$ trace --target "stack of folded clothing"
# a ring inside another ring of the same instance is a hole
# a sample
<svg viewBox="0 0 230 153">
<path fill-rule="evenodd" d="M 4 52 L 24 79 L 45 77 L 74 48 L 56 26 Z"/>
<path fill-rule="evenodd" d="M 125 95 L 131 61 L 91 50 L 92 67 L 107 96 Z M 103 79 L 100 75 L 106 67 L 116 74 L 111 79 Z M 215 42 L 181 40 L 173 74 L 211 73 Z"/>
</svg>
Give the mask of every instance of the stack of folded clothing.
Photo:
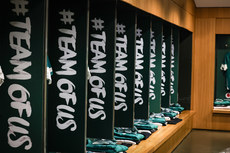
<svg viewBox="0 0 230 153">
<path fill-rule="evenodd" d="M 88 139 L 90 138 L 87 139 L 87 143 L 86 147 L 88 152 L 93 152 L 110 153 L 123 153 L 127 151 L 128 149 L 128 147 L 123 145 L 118 144 L 117 145 L 116 140 L 100 139 Z"/>
<path fill-rule="evenodd" d="M 142 139 L 144 139 L 145 136 L 144 135 L 139 133 L 137 128 L 136 127 L 132 128 L 125 128 L 119 127 L 115 127 L 114 130 L 114 136 L 115 140 L 120 142 L 124 141 L 125 143 L 122 143 L 122 144 L 127 146 L 127 145 L 129 146 L 135 144 L 139 144 Z M 126 141 L 123 140 L 128 140 L 130 141 Z"/>
<path fill-rule="evenodd" d="M 135 119 L 134 122 L 134 126 L 139 130 L 137 131 L 145 136 L 144 139 L 147 139 L 151 134 L 157 130 L 158 130 L 158 125 L 155 124 L 148 120 L 139 119 Z"/>
<path fill-rule="evenodd" d="M 165 115 L 163 116 L 170 117 L 172 119 L 176 118 L 176 117 L 179 113 L 179 112 L 171 110 L 173 109 L 165 108 L 161 107 L 161 113 Z"/>
<path fill-rule="evenodd" d="M 166 116 L 170 117 L 171 120 L 167 121 L 168 124 L 176 124 L 181 121 L 183 120 L 181 119 L 180 119 L 176 116 L 180 113 L 177 111 L 175 111 L 169 108 L 161 108 L 163 114 Z"/>
<path fill-rule="evenodd" d="M 129 147 L 136 144 L 137 143 L 131 140 L 123 140 L 121 139 L 119 140 L 120 139 L 116 140 L 116 143 L 120 145 L 124 145 L 128 147 Z"/>
<path fill-rule="evenodd" d="M 156 131 L 158 128 L 158 126 L 149 120 L 139 119 L 135 119 L 134 122 L 134 126 L 139 130 L 148 130 L 152 132 L 152 133 Z"/>
<path fill-rule="evenodd" d="M 184 109 L 184 107 L 183 107 L 178 103 L 174 103 L 169 105 L 171 106 L 169 108 L 175 111 L 177 111 L 181 113 Z"/>
<path fill-rule="evenodd" d="M 149 118 L 149 122 L 150 121 L 153 123 L 159 123 L 163 125 L 164 126 L 168 125 L 167 124 L 167 120 L 171 120 L 170 119 L 169 117 L 165 117 L 164 114 L 160 113 L 151 113 Z"/>
<path fill-rule="evenodd" d="M 223 99 L 225 100 L 221 99 L 216 99 L 214 102 L 214 107 L 226 107 L 230 106 L 230 99 Z"/>
</svg>

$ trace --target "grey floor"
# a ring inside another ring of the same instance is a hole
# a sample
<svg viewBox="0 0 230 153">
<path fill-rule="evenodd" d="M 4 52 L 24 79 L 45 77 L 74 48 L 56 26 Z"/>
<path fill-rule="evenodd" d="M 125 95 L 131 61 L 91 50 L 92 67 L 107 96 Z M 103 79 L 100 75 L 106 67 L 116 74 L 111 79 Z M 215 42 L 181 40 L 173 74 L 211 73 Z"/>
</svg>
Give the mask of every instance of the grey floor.
<svg viewBox="0 0 230 153">
<path fill-rule="evenodd" d="M 228 131 L 219 131 L 201 130 L 192 130 L 190 134 L 178 145 L 172 153 L 230 153 L 230 132 Z"/>
</svg>

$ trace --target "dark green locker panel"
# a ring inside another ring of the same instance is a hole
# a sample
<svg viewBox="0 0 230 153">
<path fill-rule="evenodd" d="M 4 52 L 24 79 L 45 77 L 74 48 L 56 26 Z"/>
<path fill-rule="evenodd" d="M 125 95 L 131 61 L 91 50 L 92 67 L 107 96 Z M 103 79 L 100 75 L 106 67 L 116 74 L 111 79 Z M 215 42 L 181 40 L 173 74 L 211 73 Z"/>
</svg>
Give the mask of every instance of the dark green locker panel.
<svg viewBox="0 0 230 153">
<path fill-rule="evenodd" d="M 180 28 L 179 31 L 180 29 L 179 35 L 180 33 L 179 52 L 179 71 L 178 94 L 178 103 L 187 110 L 191 109 L 190 108 L 191 94 L 191 79 L 192 61 L 192 40 L 193 34 L 187 30 Z"/>
<path fill-rule="evenodd" d="M 114 88 L 115 80 L 115 41 L 116 35 L 115 31 L 116 19 L 116 1 L 100 0 L 91 0 L 90 3 L 89 33 L 89 51 L 88 60 L 89 68 L 91 75 L 88 85 L 88 107 L 87 130 L 87 137 L 92 138 L 100 138 L 111 139 L 113 138 L 114 122 L 114 94 L 115 86 Z"/>
<path fill-rule="evenodd" d="M 1 53 L 0 60 L 2 69 L 5 75 L 5 82 L 0 88 L 1 97 L 0 118 L 0 144 L 1 152 L 8 153 L 39 153 L 43 152 L 44 146 L 43 138 L 44 134 L 43 126 L 44 114 L 43 105 L 44 107 L 45 61 L 45 47 L 44 43 L 45 39 L 45 0 L 38 1 L 26 0 L 22 1 L 18 0 L 11 1 L 5 1 L 0 12 L 1 20 L 0 24 L 1 28 L 0 43 Z"/>
<path fill-rule="evenodd" d="M 161 104 L 161 70 L 162 42 L 163 27 L 162 22 L 158 19 L 154 19 L 156 18 L 152 19 L 152 23 L 151 42 L 150 63 L 150 82 L 149 97 L 150 113 L 160 113 L 161 109 L 160 110 Z"/>
<path fill-rule="evenodd" d="M 177 103 L 178 101 L 178 82 L 179 60 L 179 30 L 176 26 L 172 26 L 172 39 L 171 56 L 171 78 L 170 87 L 171 99 L 171 103 Z"/>
<path fill-rule="evenodd" d="M 215 61 L 216 59 L 215 68 L 216 73 L 215 76 L 215 99 L 229 99 L 230 97 L 230 92 L 227 88 L 227 80 L 228 82 L 227 76 L 227 72 L 228 68 L 226 71 L 220 69 L 223 63 L 224 64 L 228 64 L 226 63 L 225 62 L 225 57 L 227 60 L 228 56 L 228 55 L 226 54 L 230 52 L 230 35 L 229 35 L 220 34 L 216 35 L 216 52 Z"/>
<path fill-rule="evenodd" d="M 86 103 L 87 89 L 87 79 L 86 72 L 87 68 L 88 44 L 88 3 L 84 0 L 79 1 L 67 0 L 63 3 L 62 1 L 50 0 L 49 3 L 49 18 L 48 49 L 48 55 L 53 70 L 52 83 L 48 85 L 48 151 L 63 152 L 85 152 L 86 148 L 86 111 L 87 107 Z"/>
<path fill-rule="evenodd" d="M 135 73 L 135 41 L 136 19 L 136 15 L 134 10 L 128 6 L 123 3 L 119 3 L 117 13 L 116 37 L 116 51 L 115 70 L 116 68 L 115 75 L 115 127 L 133 127 L 134 121 L 134 95 Z"/>
<path fill-rule="evenodd" d="M 146 14 L 142 14 L 142 12 L 138 12 L 137 15 L 137 19 L 136 40 L 136 56 L 135 71 L 136 69 L 135 76 L 135 119 L 148 119 L 149 115 L 149 79 L 150 59 L 150 46 L 151 26 L 151 17 Z"/>
<path fill-rule="evenodd" d="M 162 64 L 161 83 L 161 107 L 168 108 L 170 104 L 170 97 L 171 99 L 170 92 L 170 86 L 171 68 L 171 39 L 172 41 L 171 32 L 171 26 L 170 24 L 165 22 L 163 25 L 163 35 L 162 52 Z"/>
</svg>

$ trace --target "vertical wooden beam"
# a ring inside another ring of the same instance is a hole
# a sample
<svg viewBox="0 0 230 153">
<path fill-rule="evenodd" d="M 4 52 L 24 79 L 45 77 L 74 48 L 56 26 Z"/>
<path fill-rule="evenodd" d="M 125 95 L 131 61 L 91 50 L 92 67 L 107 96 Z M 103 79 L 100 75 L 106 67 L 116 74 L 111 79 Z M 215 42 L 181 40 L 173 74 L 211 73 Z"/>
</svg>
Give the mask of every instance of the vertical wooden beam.
<svg viewBox="0 0 230 153">
<path fill-rule="evenodd" d="M 216 21 L 215 23 L 215 18 L 197 18 L 195 26 L 196 30 L 194 34 L 195 39 L 194 43 L 193 61 L 193 86 L 192 91 L 193 95 L 192 100 L 192 108 L 196 113 L 193 122 L 194 128 L 203 128 L 210 129 L 212 124 L 212 113 L 214 98 L 213 93 L 214 95 L 214 85 L 215 63 L 215 27 Z"/>
</svg>

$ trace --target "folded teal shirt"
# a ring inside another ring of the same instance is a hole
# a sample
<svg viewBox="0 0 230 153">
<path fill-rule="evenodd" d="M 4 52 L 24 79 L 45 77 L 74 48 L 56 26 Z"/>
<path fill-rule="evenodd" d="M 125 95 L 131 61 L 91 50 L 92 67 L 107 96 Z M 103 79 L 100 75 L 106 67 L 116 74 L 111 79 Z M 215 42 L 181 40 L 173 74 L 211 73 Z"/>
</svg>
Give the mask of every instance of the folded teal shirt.
<svg viewBox="0 0 230 153">
<path fill-rule="evenodd" d="M 214 103 L 215 107 L 217 105 L 223 105 L 227 106 L 230 105 L 230 101 L 215 101 Z"/>
<path fill-rule="evenodd" d="M 153 123 L 150 122 L 152 121 L 144 120 L 135 120 L 134 122 L 134 126 L 139 130 L 147 130 L 158 129 L 158 126 Z"/>
<path fill-rule="evenodd" d="M 142 140 L 144 137 L 144 135 L 134 132 L 135 133 L 127 133 L 119 132 L 115 127 L 114 132 L 114 138 L 117 139 L 131 140 L 135 141 Z"/>
<path fill-rule="evenodd" d="M 177 114 L 173 112 L 161 112 L 167 117 L 175 117 Z"/>
<path fill-rule="evenodd" d="M 116 153 L 123 152 L 128 150 L 128 147 L 123 145 L 113 144 L 109 145 L 111 144 L 107 145 L 103 144 L 87 144 L 87 151 L 102 152 L 112 153 Z"/>
<path fill-rule="evenodd" d="M 166 123 L 166 119 L 164 118 L 159 118 L 155 117 L 151 118 L 150 116 L 149 120 L 154 123 L 162 123 L 162 124 Z"/>
<path fill-rule="evenodd" d="M 170 107 L 170 109 L 181 112 L 185 109 L 182 107 Z"/>
<path fill-rule="evenodd" d="M 87 151 L 99 152 L 103 152 L 114 153 L 123 152 L 129 149 L 127 148 L 129 147 L 122 145 L 120 145 L 116 144 L 116 140 L 115 139 L 109 140 L 111 139 L 100 139 L 88 138 L 87 141 L 87 146 L 86 144 Z"/>
</svg>

